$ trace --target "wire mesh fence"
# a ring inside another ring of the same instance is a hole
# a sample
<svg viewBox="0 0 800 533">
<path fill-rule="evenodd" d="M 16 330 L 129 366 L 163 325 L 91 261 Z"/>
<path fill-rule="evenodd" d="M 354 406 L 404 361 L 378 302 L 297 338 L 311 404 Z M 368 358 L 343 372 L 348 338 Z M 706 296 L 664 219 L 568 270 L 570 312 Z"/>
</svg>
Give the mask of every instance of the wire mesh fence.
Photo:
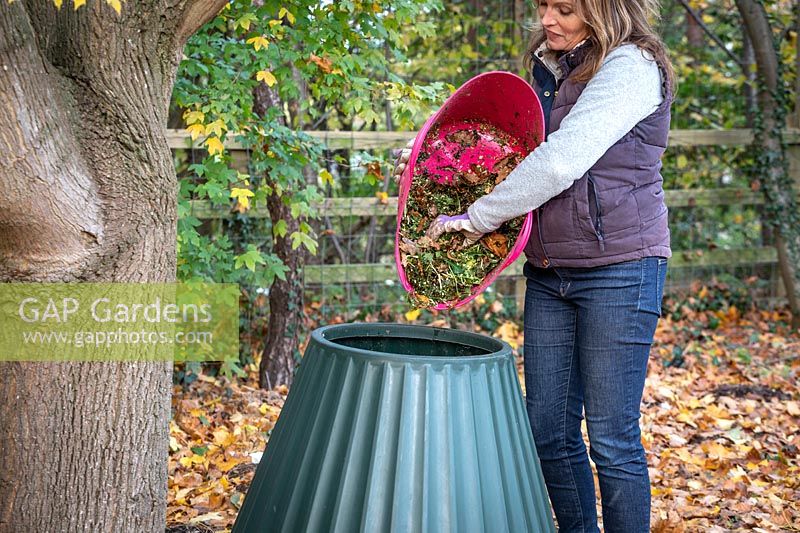
<svg viewBox="0 0 800 533">
<path fill-rule="evenodd" d="M 318 253 L 309 259 L 304 280 L 307 299 L 321 314 L 336 314 L 355 319 L 410 309 L 394 268 L 394 244 L 397 188 L 390 176 L 394 154 L 415 132 L 369 131 L 339 132 L 310 132 L 328 147 L 322 163 L 334 177 L 334 184 L 322 188 L 329 202 L 321 207 L 315 225 L 319 244 Z M 745 139 L 750 134 L 734 132 L 730 139 L 712 136 L 710 141 L 684 134 L 663 156 L 664 185 L 668 192 L 681 192 L 668 197 L 672 242 L 675 253 L 668 276 L 666 292 L 690 292 L 699 286 L 713 283 L 734 285 L 767 302 L 780 302 L 783 296 L 771 232 L 763 223 L 763 201 L 757 191 L 750 191 L 752 160 Z M 485 2 L 472 0 L 448 3 L 447 22 L 452 49 L 460 52 L 429 57 L 421 49 L 415 62 L 397 65 L 398 75 L 408 81 L 426 82 L 433 72 L 456 87 L 471 76 L 490 70 L 508 70 L 521 73 L 520 55 L 525 48 L 533 15 L 531 2 Z M 679 105 L 673 106 L 673 124 L 686 128 L 744 128 L 743 117 L 719 117 L 725 109 L 743 109 L 746 94 L 721 84 L 723 93 L 709 93 L 706 84 L 682 84 Z M 504 309 L 519 312 L 525 283 L 517 268 L 514 274 L 499 278 L 491 288 L 491 298 L 503 303 Z M 258 218 L 260 222 L 246 226 L 268 249 L 271 237 L 270 221 Z M 667 10 L 662 25 L 666 28 L 681 20 L 681 10 Z M 791 154 L 796 181 L 800 181 L 797 158 L 798 136 L 794 134 Z M 205 223 L 208 232 L 226 231 L 225 222 Z"/>
</svg>

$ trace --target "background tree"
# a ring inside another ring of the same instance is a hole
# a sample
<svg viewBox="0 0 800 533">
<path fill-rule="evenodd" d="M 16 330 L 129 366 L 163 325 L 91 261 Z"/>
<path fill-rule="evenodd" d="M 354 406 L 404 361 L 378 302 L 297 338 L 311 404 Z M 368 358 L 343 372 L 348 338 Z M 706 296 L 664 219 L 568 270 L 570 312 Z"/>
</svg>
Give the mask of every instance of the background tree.
<svg viewBox="0 0 800 533">
<path fill-rule="evenodd" d="M 681 0 L 663 4 L 661 30 L 669 47 L 678 72 L 678 93 L 673 106 L 673 128 L 752 128 L 756 134 L 752 148 L 715 147 L 679 148 L 667 152 L 664 170 L 667 187 L 745 187 L 765 192 L 765 205 L 761 208 L 684 209 L 671 212 L 671 230 L 677 247 L 724 246 L 735 239 L 736 245 L 775 245 L 778 251 L 778 274 L 786 287 L 795 326 L 800 326 L 796 276 L 785 234 L 794 232 L 797 211 L 786 168 L 786 153 L 781 138 L 787 114 L 796 103 L 797 64 L 791 58 L 797 54 L 796 22 L 792 22 L 792 9 L 797 10 L 797 2 L 773 1 L 743 3 L 732 0 Z"/>
<path fill-rule="evenodd" d="M 775 232 L 780 270 L 792 311 L 792 322 L 795 329 L 800 328 L 800 212 L 797 201 L 797 189 L 788 172 L 788 161 L 783 135 L 793 103 L 791 97 L 792 86 L 781 66 L 784 61 L 781 41 L 786 33 L 796 26 L 790 16 L 791 12 L 786 8 L 784 19 L 771 22 L 764 3 L 753 0 L 735 0 L 746 34 L 752 44 L 757 73 L 757 118 L 754 126 L 757 155 L 753 187 L 763 190 L 767 203 L 767 222 Z M 800 46 L 795 32 L 795 46 Z M 800 12 L 795 3 L 795 14 Z"/>
<path fill-rule="evenodd" d="M 319 217 L 320 189 L 336 190 L 334 167 L 350 167 L 351 161 L 323 161 L 321 144 L 304 133 L 308 129 L 376 128 L 382 124 L 389 100 L 393 105 L 389 115 L 402 127 L 409 127 L 412 117 L 442 99 L 446 91 L 443 83 L 407 84 L 388 70 L 391 63 L 405 60 L 403 52 L 410 35 L 432 35 L 435 12 L 441 8 L 438 0 L 394 0 L 390 2 L 355 2 L 325 3 L 309 0 L 251 2 L 243 0 L 233 2 L 190 41 L 175 92 L 175 103 L 183 109 L 188 131 L 207 148 L 208 157 L 190 167 L 182 182 L 181 205 L 185 207 L 178 234 L 180 246 L 179 271 L 184 277 L 219 275 L 222 258 L 226 280 L 268 288 L 269 312 L 259 370 L 260 386 L 267 388 L 290 383 L 299 357 L 298 344 L 302 329 L 303 307 L 302 269 L 307 254 L 317 253 L 315 218 Z M 242 226 L 230 227 L 223 234 L 209 234 L 191 214 L 191 200 L 207 199 L 217 206 L 245 213 L 265 207 L 268 213 L 267 225 L 261 227 L 262 238 L 236 240 Z M 244 168 L 223 149 L 225 140 L 235 140 L 247 147 L 249 159 Z"/>
<path fill-rule="evenodd" d="M 0 90 L 5 105 L 0 106 L 0 264 L 1 282 L 165 282 L 175 278 L 176 177 L 164 132 L 171 91 L 185 40 L 225 4 L 225 0 L 152 0 L 144 2 L 92 2 L 80 9 L 35 0 L 0 3 Z M 172 365 L 168 363 L 8 363 L 0 363 L 0 531 L 162 531 L 165 518 L 169 402 Z"/>
</svg>

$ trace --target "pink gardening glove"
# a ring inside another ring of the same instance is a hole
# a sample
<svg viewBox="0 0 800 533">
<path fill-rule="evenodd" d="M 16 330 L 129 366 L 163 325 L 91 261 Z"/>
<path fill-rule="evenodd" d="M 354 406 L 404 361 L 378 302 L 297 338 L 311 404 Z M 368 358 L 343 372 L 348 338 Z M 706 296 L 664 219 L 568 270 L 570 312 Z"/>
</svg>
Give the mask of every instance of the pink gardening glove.
<svg viewBox="0 0 800 533">
<path fill-rule="evenodd" d="M 454 216 L 439 215 L 427 230 L 426 235 L 435 241 L 442 233 L 460 231 L 465 237 L 465 247 L 475 243 L 483 236 L 483 233 L 477 231 L 470 221 L 467 213 Z"/>
</svg>

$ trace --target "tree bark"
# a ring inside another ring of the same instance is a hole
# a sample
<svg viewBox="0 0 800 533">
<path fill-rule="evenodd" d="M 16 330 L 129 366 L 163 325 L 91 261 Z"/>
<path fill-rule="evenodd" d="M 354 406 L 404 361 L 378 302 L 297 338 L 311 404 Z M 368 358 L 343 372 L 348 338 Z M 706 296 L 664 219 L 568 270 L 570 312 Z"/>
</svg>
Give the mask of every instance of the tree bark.
<svg viewBox="0 0 800 533">
<path fill-rule="evenodd" d="M 225 2 L 125 2 L 119 17 L 103 2 L 90 3 L 75 12 L 70 6 L 58 11 L 50 2 L 33 1 L 4 4 L 0 13 L 0 149 L 0 282 L 162 282 L 174 280 L 177 182 L 163 131 L 173 82 L 184 39 L 222 7 Z M 16 363 L 0 364 L 0 533 L 27 531 L 153 531 L 164 530 L 171 363 Z"/>
<path fill-rule="evenodd" d="M 746 125 L 749 129 L 754 127 L 756 114 L 758 113 L 757 97 L 757 93 L 756 89 L 757 85 L 756 73 L 751 67 L 756 64 L 754 51 L 752 43 L 747 33 L 743 33 L 743 46 L 742 59 L 743 73 L 746 80 L 744 88 L 745 94 L 745 99 Z"/>
<path fill-rule="evenodd" d="M 685 17 L 686 23 L 686 37 L 688 43 L 696 52 L 704 47 L 704 33 L 702 28 L 694 17 L 688 12 Z M 702 16 L 702 10 L 698 13 Z"/>
<path fill-rule="evenodd" d="M 782 129 L 786 127 L 785 118 L 787 110 L 777 96 L 783 90 L 778 67 L 779 58 L 773 44 L 773 35 L 766 12 L 762 4 L 755 0 L 736 0 L 737 7 L 742 17 L 743 25 L 752 44 L 760 83 L 758 94 L 758 105 L 761 121 L 760 127 L 756 129 L 755 142 L 762 154 L 761 174 L 759 184 L 766 196 L 768 218 L 767 223 L 773 227 L 777 235 L 776 244 L 778 250 L 779 266 L 789 299 L 792 315 L 792 328 L 800 328 L 800 309 L 798 305 L 800 285 L 800 213 L 796 199 L 796 190 L 788 172 L 787 158 L 782 139 Z"/>
<path fill-rule="evenodd" d="M 290 208 L 282 202 L 282 198 L 276 195 L 271 195 L 266 202 L 272 221 L 287 220 L 287 233 L 285 237 L 274 237 L 273 248 L 276 255 L 281 258 L 288 269 L 285 280 L 276 279 L 270 288 L 269 299 L 270 309 L 266 341 L 259 368 L 259 383 L 261 388 L 270 389 L 280 385 L 291 385 L 297 363 L 298 340 L 302 324 L 303 308 L 303 268 L 305 260 L 303 249 L 292 250 L 289 235 L 299 229 L 299 221 L 291 216 Z"/>
<path fill-rule="evenodd" d="M 283 262 L 287 269 L 285 280 L 276 279 L 270 288 L 269 299 L 270 309 L 265 344 L 259 366 L 259 384 L 261 388 L 270 389 L 280 385 L 291 385 L 297 363 L 298 339 L 302 325 L 303 309 L 303 267 L 305 263 L 306 254 L 303 247 L 292 251 L 290 235 L 299 229 L 300 221 L 292 216 L 290 206 L 283 202 L 285 197 L 274 192 L 267 199 L 267 207 L 274 225 L 279 219 L 287 222 L 287 231 L 284 237 L 275 235 L 273 239 L 273 251 Z M 268 109 L 272 107 L 283 109 L 283 103 L 275 91 L 261 83 L 254 91 L 254 111 L 261 116 L 265 115 Z"/>
<path fill-rule="evenodd" d="M 794 110 L 794 118 L 793 123 L 795 128 L 800 128 L 800 3 L 795 2 L 793 10 L 794 18 L 795 42 L 795 87 L 794 93 L 795 97 Z"/>
<path fill-rule="evenodd" d="M 513 7 L 514 26 L 513 31 L 513 39 L 514 45 L 521 55 L 526 50 L 527 43 L 525 37 L 527 34 L 527 30 L 525 26 L 525 16 L 526 2 L 523 0 L 514 0 Z"/>
</svg>

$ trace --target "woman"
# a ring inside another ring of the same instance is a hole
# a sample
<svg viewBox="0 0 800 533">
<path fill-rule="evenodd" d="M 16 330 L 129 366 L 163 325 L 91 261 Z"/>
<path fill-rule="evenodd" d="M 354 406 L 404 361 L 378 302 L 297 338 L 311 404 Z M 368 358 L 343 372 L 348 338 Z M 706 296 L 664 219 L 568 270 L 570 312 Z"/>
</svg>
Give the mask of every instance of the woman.
<svg viewBox="0 0 800 533">
<path fill-rule="evenodd" d="M 593 477 L 581 432 L 581 422 L 585 411 L 591 457 L 598 471 L 605 531 L 631 533 L 649 531 L 650 491 L 647 466 L 639 429 L 640 405 L 649 353 L 660 311 L 670 245 L 659 160 L 667 144 L 673 73 L 663 45 L 647 21 L 658 13 L 656 0 L 543 0 L 538 3 L 539 25 L 535 28 L 525 60 L 546 116 L 547 139 L 502 182 L 458 217 L 439 217 L 429 230 L 434 237 L 446 231 L 460 231 L 473 242 L 506 221 L 535 209 L 534 226 L 527 248 L 524 357 L 527 408 L 548 491 L 561 531 L 598 531 Z M 408 156 L 405 151 L 395 172 L 402 172 Z"/>
</svg>

